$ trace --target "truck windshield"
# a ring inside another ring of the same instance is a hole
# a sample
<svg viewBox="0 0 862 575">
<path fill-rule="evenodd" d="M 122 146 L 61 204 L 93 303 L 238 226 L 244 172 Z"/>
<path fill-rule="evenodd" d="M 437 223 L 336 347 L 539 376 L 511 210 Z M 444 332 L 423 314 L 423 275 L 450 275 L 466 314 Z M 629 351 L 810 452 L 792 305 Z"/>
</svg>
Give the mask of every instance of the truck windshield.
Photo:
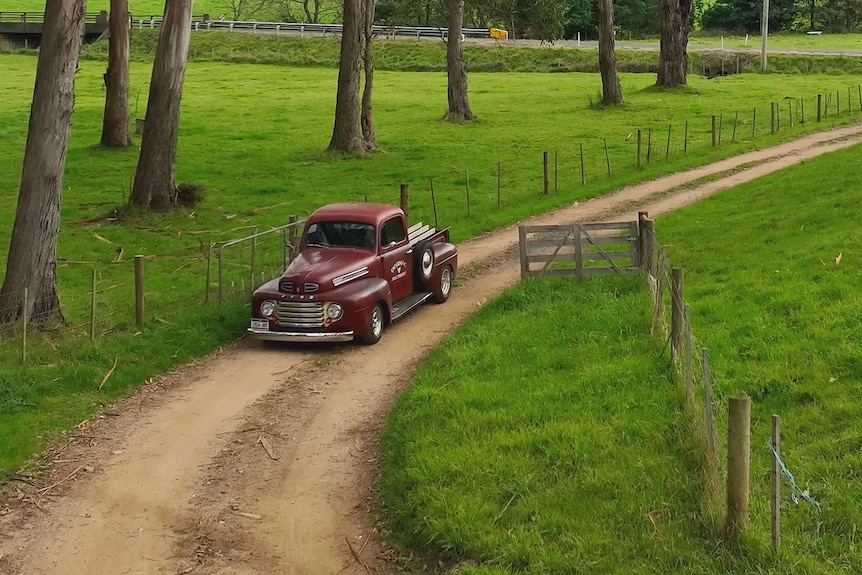
<svg viewBox="0 0 862 575">
<path fill-rule="evenodd" d="M 373 250 L 374 246 L 374 228 L 371 224 L 343 221 L 316 222 L 309 226 L 306 236 L 306 245 L 312 247 L 352 247 Z"/>
</svg>

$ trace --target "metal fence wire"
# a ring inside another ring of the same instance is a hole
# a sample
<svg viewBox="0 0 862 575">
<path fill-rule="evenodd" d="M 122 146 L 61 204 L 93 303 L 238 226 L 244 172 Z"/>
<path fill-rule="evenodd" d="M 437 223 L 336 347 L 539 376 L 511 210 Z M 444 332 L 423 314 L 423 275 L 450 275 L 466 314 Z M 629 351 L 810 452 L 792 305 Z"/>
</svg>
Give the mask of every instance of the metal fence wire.
<svg viewBox="0 0 862 575">
<path fill-rule="evenodd" d="M 301 232 L 305 222 L 299 221 L 293 215 L 290 223 L 263 231 L 254 230 L 251 235 L 214 245 L 210 248 L 210 261 L 208 265 L 205 295 L 205 302 L 209 303 L 211 296 L 211 287 L 215 288 L 215 299 L 220 307 L 228 302 L 249 304 L 249 295 L 259 286 L 281 274 L 297 254 Z"/>
</svg>

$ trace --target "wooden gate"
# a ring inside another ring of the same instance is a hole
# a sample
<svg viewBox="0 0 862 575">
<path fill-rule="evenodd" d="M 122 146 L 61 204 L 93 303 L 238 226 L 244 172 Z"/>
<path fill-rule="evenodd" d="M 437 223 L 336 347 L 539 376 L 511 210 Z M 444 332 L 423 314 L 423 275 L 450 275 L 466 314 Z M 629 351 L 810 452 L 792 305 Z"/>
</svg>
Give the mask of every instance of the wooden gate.
<svg viewBox="0 0 862 575">
<path fill-rule="evenodd" d="M 580 281 L 584 275 L 633 272 L 638 270 L 639 227 L 637 220 L 628 222 L 587 223 L 564 225 L 519 226 L 519 245 L 522 278 L 549 275 L 575 275 Z"/>
</svg>

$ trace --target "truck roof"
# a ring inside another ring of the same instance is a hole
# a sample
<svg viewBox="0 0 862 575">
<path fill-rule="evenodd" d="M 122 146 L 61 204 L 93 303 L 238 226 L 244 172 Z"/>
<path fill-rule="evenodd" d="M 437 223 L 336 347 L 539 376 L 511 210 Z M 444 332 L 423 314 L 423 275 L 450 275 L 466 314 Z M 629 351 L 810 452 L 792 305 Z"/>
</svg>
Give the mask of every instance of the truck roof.
<svg viewBox="0 0 862 575">
<path fill-rule="evenodd" d="M 371 224 L 377 226 L 393 216 L 402 214 L 401 210 L 395 206 L 386 204 L 370 203 L 336 203 L 324 206 L 313 212 L 309 219 L 316 221 L 352 221 Z"/>
</svg>

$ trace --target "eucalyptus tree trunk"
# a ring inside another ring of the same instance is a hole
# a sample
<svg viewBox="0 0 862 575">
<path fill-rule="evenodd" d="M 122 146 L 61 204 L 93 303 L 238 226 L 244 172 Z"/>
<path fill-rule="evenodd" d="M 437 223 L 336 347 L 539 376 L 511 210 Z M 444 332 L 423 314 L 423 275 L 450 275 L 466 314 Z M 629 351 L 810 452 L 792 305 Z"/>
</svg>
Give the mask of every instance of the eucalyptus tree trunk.
<svg viewBox="0 0 862 575">
<path fill-rule="evenodd" d="M 621 89 L 617 73 L 614 49 L 614 25 L 613 0 L 599 0 L 598 5 L 600 25 L 599 30 L 599 66 L 602 80 L 603 94 L 602 103 L 610 105 L 622 104 L 623 100 Z"/>
<path fill-rule="evenodd" d="M 140 154 L 130 201 L 131 206 L 158 211 L 168 211 L 177 207 L 177 191 L 175 181 L 175 170 L 180 108 L 191 30 L 192 0 L 166 0 L 163 24 L 160 31 L 152 73 Z"/>
<path fill-rule="evenodd" d="M 341 42 L 335 114 L 333 133 L 328 149 L 351 152 L 362 150 L 359 127 L 359 66 L 362 33 L 360 0 L 344 0 L 343 13 L 343 28 Z"/>
<path fill-rule="evenodd" d="M 448 110 L 443 120 L 455 123 L 460 123 L 475 120 L 469 105 L 467 89 L 467 78 L 461 39 L 463 24 L 465 0 L 449 0 L 449 10 L 447 52 L 448 98 Z"/>
<path fill-rule="evenodd" d="M 690 23 L 692 0 L 660 0 L 660 58 L 656 86 L 673 88 L 686 85 L 688 68 L 687 46 Z"/>
<path fill-rule="evenodd" d="M 365 76 L 361 105 L 361 126 L 363 147 L 367 150 L 377 149 L 376 134 L 372 116 L 372 98 L 374 69 L 373 62 L 373 25 L 375 17 L 375 8 L 376 0 L 362 0 L 363 32 L 363 52 L 362 56 Z"/>
<path fill-rule="evenodd" d="M 128 0 L 110 0 L 109 37 L 109 52 L 108 67 L 104 77 L 106 92 L 101 144 L 108 147 L 126 147 L 131 145 L 129 103 L 129 46 L 130 36 Z"/>
<path fill-rule="evenodd" d="M 14 321 L 21 317 L 63 321 L 57 290 L 56 261 L 64 171 L 74 103 L 74 82 L 78 56 L 84 31 L 85 0 L 46 0 L 42 41 L 40 46 L 16 214 L 12 232 L 5 277 L 0 294 L 0 324 Z M 24 293 L 27 289 L 26 308 Z"/>
</svg>

